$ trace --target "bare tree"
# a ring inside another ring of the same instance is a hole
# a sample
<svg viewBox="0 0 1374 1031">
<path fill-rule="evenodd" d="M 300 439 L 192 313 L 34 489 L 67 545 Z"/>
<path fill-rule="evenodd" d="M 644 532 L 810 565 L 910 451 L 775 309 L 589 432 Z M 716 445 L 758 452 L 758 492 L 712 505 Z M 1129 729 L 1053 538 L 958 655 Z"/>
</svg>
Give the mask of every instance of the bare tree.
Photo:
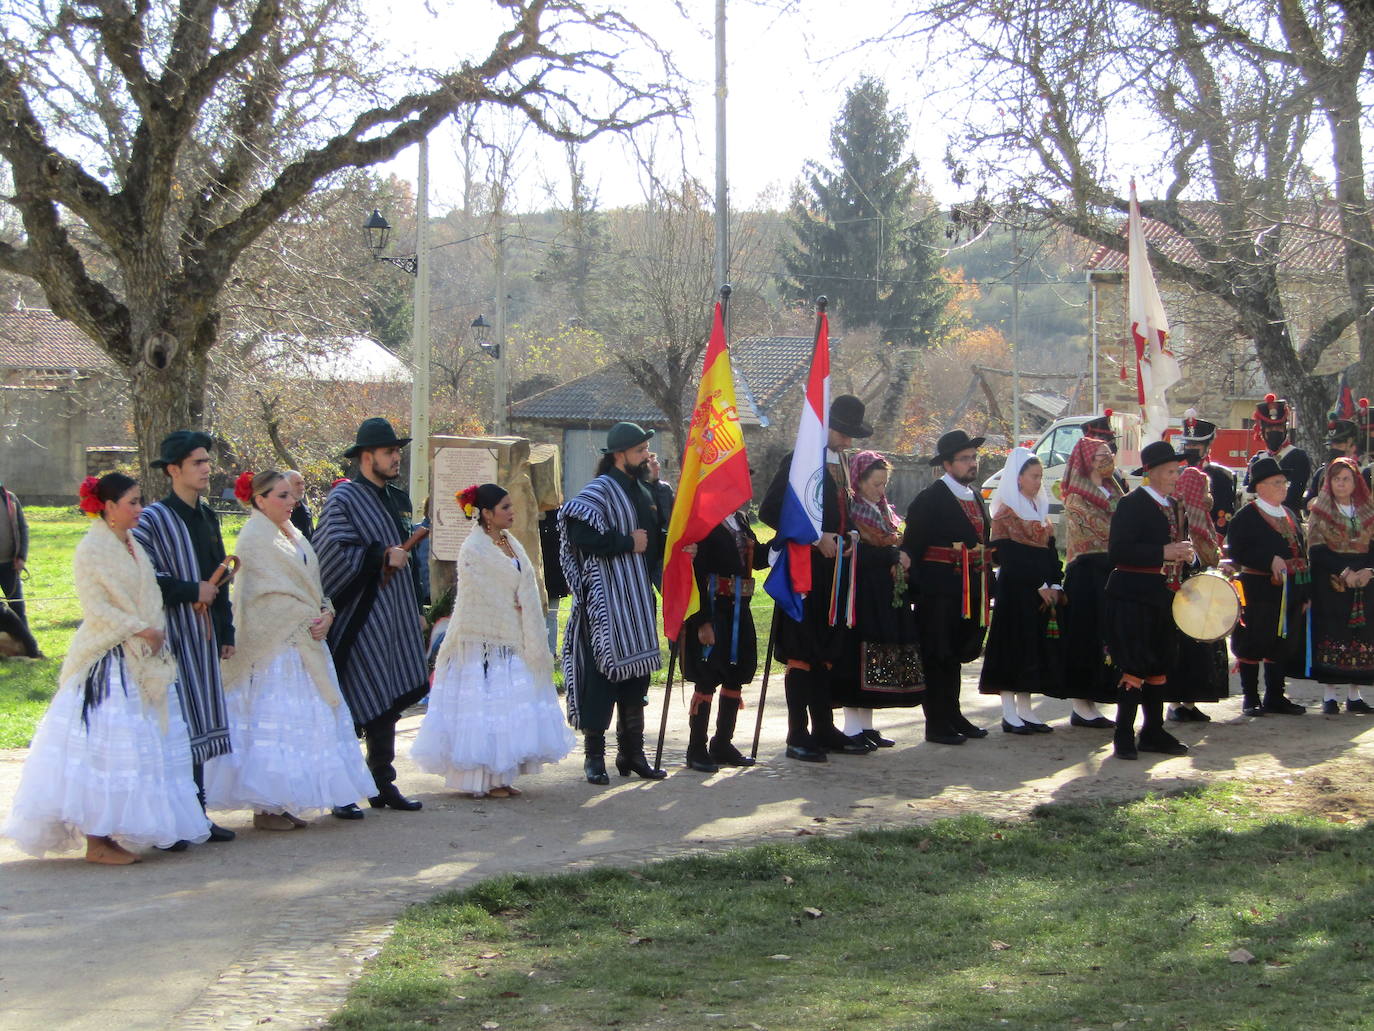
<svg viewBox="0 0 1374 1031">
<path fill-rule="evenodd" d="M 0 270 L 36 279 L 56 314 L 75 323 L 128 371 L 137 433 L 145 462 L 167 430 L 202 423 L 208 363 L 219 339 L 224 291 L 240 258 L 262 235 L 330 177 L 390 159 L 463 105 L 506 107 L 554 139 L 584 140 L 605 132 L 627 132 L 679 109 L 681 101 L 667 56 L 625 17 L 585 0 L 494 0 L 506 21 L 485 55 L 444 73 L 388 67 L 377 50 L 358 43 L 373 38 L 359 0 L 16 0 L 0 25 L 0 149 L 15 183 L 8 201 L 22 217 L 23 237 L 0 241 Z"/>
</svg>

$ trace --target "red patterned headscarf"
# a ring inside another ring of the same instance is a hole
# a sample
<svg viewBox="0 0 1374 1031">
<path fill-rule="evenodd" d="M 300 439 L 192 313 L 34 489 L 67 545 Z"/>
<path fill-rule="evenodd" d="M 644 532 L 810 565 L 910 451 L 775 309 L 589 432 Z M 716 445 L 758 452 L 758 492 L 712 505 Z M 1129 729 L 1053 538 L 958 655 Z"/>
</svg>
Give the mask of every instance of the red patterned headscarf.
<svg viewBox="0 0 1374 1031">
<path fill-rule="evenodd" d="M 1347 518 L 1341 513 L 1331 487 L 1333 475 L 1338 469 L 1345 469 L 1351 472 L 1354 479 L 1354 492 L 1350 500 L 1355 508 L 1355 516 L 1360 526 L 1367 526 L 1374 522 L 1374 498 L 1356 462 L 1347 456 L 1333 459 L 1326 468 L 1320 493 L 1309 505 L 1309 514 L 1343 526 Z"/>
<path fill-rule="evenodd" d="M 1061 484 L 1061 493 L 1066 497 L 1071 494 L 1076 494 L 1102 509 L 1110 511 L 1111 501 L 1092 480 L 1093 467 L 1097 456 L 1102 451 L 1111 452 L 1105 441 L 1085 435 L 1075 446 L 1070 456 Z M 1119 494 L 1120 488 L 1113 477 L 1106 477 L 1101 485 L 1114 494 Z"/>
</svg>

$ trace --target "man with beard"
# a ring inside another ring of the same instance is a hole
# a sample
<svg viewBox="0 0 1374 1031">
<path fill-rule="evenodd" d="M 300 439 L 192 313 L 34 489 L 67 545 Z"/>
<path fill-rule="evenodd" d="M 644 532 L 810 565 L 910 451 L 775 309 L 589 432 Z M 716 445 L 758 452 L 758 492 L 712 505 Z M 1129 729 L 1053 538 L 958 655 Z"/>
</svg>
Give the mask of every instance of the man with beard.
<svg viewBox="0 0 1374 1031">
<path fill-rule="evenodd" d="M 188 727 L 195 782 L 204 806 L 204 764 L 212 758 L 232 751 L 219 661 L 233 655 L 235 638 L 229 592 L 209 582 L 226 555 L 217 515 L 200 499 L 210 481 L 212 437 L 204 433 L 180 429 L 162 440 L 159 457 L 148 465 L 165 471 L 173 487 L 167 497 L 145 508 L 131 535 L 150 555 L 167 614 L 167 643 L 177 662 L 177 698 Z M 209 840 L 216 843 L 233 840 L 235 833 L 211 822 Z M 185 849 L 186 842 L 179 842 L 172 850 Z M 196 612 L 196 605 L 209 607 Z"/>
<path fill-rule="evenodd" d="M 589 784 L 609 784 L 605 763 L 605 739 L 613 709 L 618 713 L 616 767 L 623 777 L 633 771 L 644 779 L 663 779 L 667 772 L 649 765 L 644 752 L 645 709 L 650 674 L 662 665 L 650 569 L 662 568 L 662 547 L 657 506 L 644 479 L 649 469 L 649 441 L 654 432 L 624 421 L 611 427 L 595 478 L 559 510 L 560 562 L 573 600 L 564 638 L 562 656 L 569 724 L 584 737 L 584 774 Z"/>
<path fill-rule="evenodd" d="M 412 533 L 412 501 L 394 482 L 399 477 L 401 452 L 411 438 L 398 438 L 388 420 L 373 417 L 360 424 L 354 444 L 343 456 L 359 463 L 355 477 L 337 483 L 327 497 L 311 542 L 319 559 L 323 588 L 337 612 L 327 638 L 341 687 L 357 729 L 366 744 L 367 763 L 380 793 L 368 799 L 372 807 L 409 811 L 422 809 L 422 802 L 405 797 L 395 785 L 395 730 L 400 714 L 426 694 L 428 675 L 419 602 L 421 588 L 414 561 L 402 545 Z M 332 810 L 339 819 L 362 819 L 362 810 L 354 802 Z M 394 575 L 384 579 L 387 567 Z"/>
<path fill-rule="evenodd" d="M 1253 494 L 1255 485 L 1252 470 L 1257 461 L 1265 457 L 1273 458 L 1287 477 L 1289 482 L 1284 504 L 1302 520 L 1305 513 L 1305 494 L 1312 478 L 1312 462 L 1306 452 L 1293 444 L 1290 439 L 1292 408 L 1288 401 L 1270 393 L 1257 406 L 1253 416 L 1255 437 L 1265 446 L 1251 458 L 1245 484 L 1246 490 Z"/>
<path fill-rule="evenodd" d="M 839 677 L 852 678 L 858 670 L 839 668 L 857 654 L 848 646 L 851 632 L 840 619 L 830 620 L 831 595 L 836 573 L 836 556 L 846 547 L 845 538 L 849 528 L 849 470 L 843 452 L 856 439 L 871 437 L 873 428 L 864 422 L 865 407 L 860 397 L 842 394 L 832 400 L 829 411 L 825 471 L 819 487 L 822 511 L 820 538 L 809 548 L 812 587 L 803 602 L 803 617 L 799 622 L 779 612 L 776 622 L 775 653 L 787 668 L 784 683 L 789 723 L 786 757 L 808 762 L 827 762 L 827 752 L 862 756 L 878 747 L 861 736 L 848 737 L 834 724 L 831 681 Z M 780 526 L 794 453 L 786 453 L 759 507 L 759 520 L 775 530 Z M 842 583 L 849 578 L 849 561 L 843 561 L 839 573 Z"/>
<path fill-rule="evenodd" d="M 977 477 L 977 450 L 985 438 L 970 438 L 964 430 L 954 430 L 940 436 L 931 465 L 943 468 L 943 476 L 918 494 L 908 510 L 902 547 L 911 558 L 919 638 L 926 678 L 926 741 L 961 746 L 968 738 L 985 738 L 988 732 L 967 720 L 960 709 L 961 666 L 979 658 L 988 622 L 992 559 L 987 547 L 990 521 L 974 484 Z"/>
</svg>

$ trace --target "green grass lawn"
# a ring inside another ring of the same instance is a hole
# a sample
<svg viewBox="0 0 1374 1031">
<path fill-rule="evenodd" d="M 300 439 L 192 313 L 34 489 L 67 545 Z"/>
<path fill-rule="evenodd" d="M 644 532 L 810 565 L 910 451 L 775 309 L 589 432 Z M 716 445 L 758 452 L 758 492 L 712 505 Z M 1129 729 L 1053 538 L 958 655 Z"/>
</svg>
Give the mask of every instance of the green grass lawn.
<svg viewBox="0 0 1374 1031">
<path fill-rule="evenodd" d="M 1374 1027 L 1372 952 L 1374 948 L 1374 828 L 1257 812 L 1236 787 L 1218 787 L 1195 794 L 1117 804 L 1050 806 L 1018 824 L 965 816 L 920 828 L 762 846 L 717 856 L 669 861 L 635 870 L 604 869 L 557 877 L 508 876 L 411 908 L 330 1026 L 337 1031 L 402 1031 L 408 1029 L 766 1028 L 786 1031 L 1007 1028 L 1329 1029 Z"/>
</svg>

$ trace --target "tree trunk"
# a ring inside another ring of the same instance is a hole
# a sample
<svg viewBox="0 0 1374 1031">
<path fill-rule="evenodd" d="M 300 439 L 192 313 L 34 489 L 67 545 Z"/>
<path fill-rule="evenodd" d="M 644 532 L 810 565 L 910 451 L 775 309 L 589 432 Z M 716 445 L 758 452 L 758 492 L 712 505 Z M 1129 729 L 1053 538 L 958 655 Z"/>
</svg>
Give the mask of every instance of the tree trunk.
<svg viewBox="0 0 1374 1031">
<path fill-rule="evenodd" d="M 205 354 L 181 349 L 165 369 L 156 369 L 140 358 L 128 369 L 133 409 L 133 422 L 140 453 L 139 459 L 140 479 L 148 499 L 160 497 L 168 483 L 164 473 L 150 469 L 149 462 L 159 455 L 161 441 L 173 431 L 184 429 L 203 429 L 204 402 L 207 365 Z"/>
</svg>

